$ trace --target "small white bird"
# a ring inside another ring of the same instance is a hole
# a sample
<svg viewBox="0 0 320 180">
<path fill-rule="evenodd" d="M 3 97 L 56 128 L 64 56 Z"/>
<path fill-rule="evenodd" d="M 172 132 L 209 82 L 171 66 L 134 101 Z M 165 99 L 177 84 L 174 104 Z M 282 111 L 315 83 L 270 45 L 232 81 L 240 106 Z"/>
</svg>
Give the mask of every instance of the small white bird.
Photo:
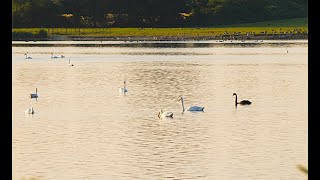
<svg viewBox="0 0 320 180">
<path fill-rule="evenodd" d="M 129 91 L 126 89 L 126 81 L 124 81 L 124 87 L 123 88 L 119 88 L 119 93 L 125 93 Z"/>
<path fill-rule="evenodd" d="M 34 98 L 38 99 L 36 98 L 38 98 L 37 89 L 36 87 L 35 91 L 37 91 L 35 93 L 31 93 L 30 96 L 31 99 Z"/>
<path fill-rule="evenodd" d="M 158 117 L 161 118 L 173 118 L 173 113 L 168 111 L 163 112 L 162 108 L 158 113 Z"/>
<path fill-rule="evenodd" d="M 32 57 L 28 56 L 27 57 L 27 53 L 23 54 L 25 55 L 25 59 L 32 59 Z"/>
<path fill-rule="evenodd" d="M 25 114 L 34 114 L 34 110 L 32 106 L 30 109 L 29 107 L 26 111 L 25 109 Z"/>
<path fill-rule="evenodd" d="M 70 58 L 69 60 L 69 66 L 74 66 L 74 65 L 70 63 Z"/>
</svg>

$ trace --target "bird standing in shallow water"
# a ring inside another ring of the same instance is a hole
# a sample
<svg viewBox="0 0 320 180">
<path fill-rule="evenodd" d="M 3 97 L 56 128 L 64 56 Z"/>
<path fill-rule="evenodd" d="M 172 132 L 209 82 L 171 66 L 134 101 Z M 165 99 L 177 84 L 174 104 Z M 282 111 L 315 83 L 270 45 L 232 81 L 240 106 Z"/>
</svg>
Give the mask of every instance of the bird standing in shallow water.
<svg viewBox="0 0 320 180">
<path fill-rule="evenodd" d="M 237 106 L 237 104 L 244 105 L 249 105 L 252 103 L 248 100 L 243 100 L 239 102 L 237 102 L 237 94 L 235 93 L 233 93 L 233 96 L 236 96 L 235 101 L 235 106 Z"/>
</svg>

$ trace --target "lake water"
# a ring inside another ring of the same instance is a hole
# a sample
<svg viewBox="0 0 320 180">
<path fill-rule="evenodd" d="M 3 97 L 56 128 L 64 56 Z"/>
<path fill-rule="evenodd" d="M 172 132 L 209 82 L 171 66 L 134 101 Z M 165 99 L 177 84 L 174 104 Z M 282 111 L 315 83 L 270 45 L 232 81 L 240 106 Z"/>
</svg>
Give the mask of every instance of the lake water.
<svg viewBox="0 0 320 180">
<path fill-rule="evenodd" d="M 308 177 L 296 168 L 298 164 L 308 167 L 308 74 L 308 43 L 270 43 L 255 45 L 217 45 L 210 43 L 199 46 L 191 43 L 169 44 L 165 46 L 150 42 L 132 45 L 86 46 L 76 46 L 72 45 L 54 46 L 39 45 L 12 47 L 12 94 L 12 171 L 13 180 L 27 178 L 55 180 L 92 179 L 96 180 L 113 179 L 181 179 L 268 180 L 272 179 L 293 180 L 304 180 Z M 185 106 L 200 105 L 205 107 L 204 112 L 182 112 L 181 103 L 177 100 L 180 96 L 184 97 Z M 238 93 L 238 100 L 248 99 L 253 103 L 248 106 L 235 106 L 233 93 Z M 158 119 L 157 114 L 160 109 L 173 112 L 173 119 Z M 119 90 L 125 80 L 128 91 L 127 95 L 119 94 Z M 37 87 L 39 99 L 29 99 L 29 94 L 34 92 Z M 23 112 L 32 106 L 35 112 L 32 116 Z M 63 54 L 65 58 L 50 59 L 51 53 L 57 56 Z M 28 53 L 33 59 L 25 60 L 24 53 Z M 74 66 L 68 66 L 68 58 Z"/>
</svg>

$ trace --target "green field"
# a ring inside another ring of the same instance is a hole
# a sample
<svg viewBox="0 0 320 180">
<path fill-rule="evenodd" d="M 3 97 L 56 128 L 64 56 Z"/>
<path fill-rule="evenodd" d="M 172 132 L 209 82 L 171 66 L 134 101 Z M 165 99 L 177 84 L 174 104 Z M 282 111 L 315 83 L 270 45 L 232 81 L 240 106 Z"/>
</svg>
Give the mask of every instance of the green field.
<svg viewBox="0 0 320 180">
<path fill-rule="evenodd" d="M 126 36 L 139 37 L 146 36 L 151 37 L 172 36 L 176 37 L 180 37 L 213 36 L 219 36 L 225 34 L 235 34 L 233 33 L 244 34 L 248 33 L 253 34 L 268 34 L 291 33 L 307 33 L 308 31 L 307 19 L 305 18 L 303 19 L 295 19 L 274 21 L 262 22 L 247 24 L 234 25 L 226 27 L 192 28 L 24 28 L 12 29 L 12 33 L 28 33 L 35 34 L 39 33 L 40 29 L 45 30 L 49 36 L 54 35 L 81 36 L 89 36 L 87 37 L 99 36 L 122 37 Z"/>
<path fill-rule="evenodd" d="M 295 19 L 290 19 L 280 20 L 268 21 L 252 23 L 240 24 L 231 25 L 231 27 L 308 27 L 308 19 L 306 18 L 297 18 Z"/>
</svg>

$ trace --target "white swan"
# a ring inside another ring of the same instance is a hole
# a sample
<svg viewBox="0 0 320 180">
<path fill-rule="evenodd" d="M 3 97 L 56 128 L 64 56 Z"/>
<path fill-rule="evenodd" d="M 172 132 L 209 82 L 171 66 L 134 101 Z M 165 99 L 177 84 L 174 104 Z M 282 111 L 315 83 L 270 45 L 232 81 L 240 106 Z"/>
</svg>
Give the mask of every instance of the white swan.
<svg viewBox="0 0 320 180">
<path fill-rule="evenodd" d="M 26 111 L 25 109 L 25 114 L 34 114 L 34 110 L 32 106 L 30 109 L 29 107 Z"/>
<path fill-rule="evenodd" d="M 126 89 L 126 81 L 124 81 L 124 87 L 123 88 L 119 88 L 119 92 L 121 93 L 125 93 L 129 91 Z"/>
<path fill-rule="evenodd" d="M 186 110 L 189 111 L 204 111 L 204 107 L 198 106 L 191 106 Z M 178 99 L 179 102 L 180 100 L 182 104 L 182 108 L 184 112 L 185 111 L 184 102 L 184 100 L 182 96 Z"/>
<path fill-rule="evenodd" d="M 168 111 L 163 112 L 162 108 L 158 113 L 158 117 L 161 118 L 172 118 L 173 117 L 173 113 Z"/>
<path fill-rule="evenodd" d="M 55 55 L 54 57 L 52 52 L 51 54 L 51 59 L 56 58 L 60 58 L 56 56 Z"/>
<path fill-rule="evenodd" d="M 34 89 L 37 91 L 35 93 L 31 93 L 30 96 L 31 99 L 34 98 L 38 99 L 36 98 L 38 98 L 37 89 L 38 88 Z"/>
<path fill-rule="evenodd" d="M 23 54 L 25 55 L 25 59 L 32 59 L 32 57 L 28 56 L 27 57 L 27 53 Z"/>
<path fill-rule="evenodd" d="M 69 66 L 74 66 L 74 65 L 70 63 L 70 58 L 69 60 Z"/>
</svg>

